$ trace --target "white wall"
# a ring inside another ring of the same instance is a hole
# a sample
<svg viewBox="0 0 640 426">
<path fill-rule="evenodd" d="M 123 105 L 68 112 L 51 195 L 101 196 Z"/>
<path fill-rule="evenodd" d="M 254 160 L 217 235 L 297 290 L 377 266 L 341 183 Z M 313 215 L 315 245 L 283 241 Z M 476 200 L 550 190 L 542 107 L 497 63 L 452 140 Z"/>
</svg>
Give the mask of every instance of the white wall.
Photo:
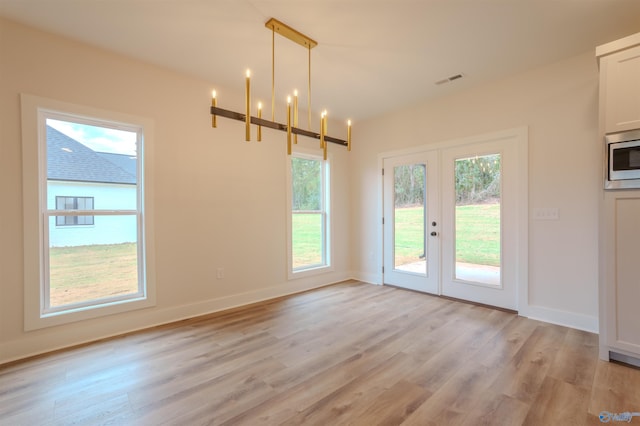
<svg viewBox="0 0 640 426">
<path fill-rule="evenodd" d="M 333 272 L 316 277 L 288 281 L 286 265 L 286 134 L 263 128 L 263 142 L 245 143 L 243 123 L 219 118 L 217 129 L 212 129 L 209 111 L 211 89 L 215 88 L 215 75 L 210 82 L 200 80 L 0 19 L 0 192 L 2 199 L 0 214 L 0 362 L 78 343 L 335 282 L 349 277 L 350 258 L 348 186 L 348 158 L 346 149 L 329 147 L 333 160 L 333 212 L 335 263 Z M 152 176 L 154 191 L 154 230 L 155 247 L 147 248 L 155 253 L 156 306 L 148 309 L 26 332 L 23 325 L 23 234 L 20 93 L 147 118 L 154 122 Z M 237 87 L 228 88 L 218 87 L 220 107 L 239 110 L 243 107 L 243 80 L 240 76 Z M 217 267 L 225 268 L 225 279 L 214 279 Z M 316 143 L 300 138 L 301 144 L 315 148 Z"/>
<path fill-rule="evenodd" d="M 558 63 L 477 88 L 421 104 L 358 124 L 354 134 L 354 143 L 350 166 L 352 170 L 353 266 L 356 276 L 369 281 L 380 282 L 381 263 L 378 236 L 380 224 L 378 210 L 380 172 L 376 157 L 382 152 L 431 144 L 524 126 L 529 127 L 529 287 L 528 292 L 529 306 L 520 306 L 521 312 L 526 315 L 597 332 L 598 301 L 597 296 L 597 203 L 601 185 L 600 142 L 597 135 L 598 115 L 598 72 L 593 52 L 588 52 Z M 559 221 L 541 221 L 532 219 L 531 210 L 541 207 L 558 207 L 560 216 Z"/>
</svg>

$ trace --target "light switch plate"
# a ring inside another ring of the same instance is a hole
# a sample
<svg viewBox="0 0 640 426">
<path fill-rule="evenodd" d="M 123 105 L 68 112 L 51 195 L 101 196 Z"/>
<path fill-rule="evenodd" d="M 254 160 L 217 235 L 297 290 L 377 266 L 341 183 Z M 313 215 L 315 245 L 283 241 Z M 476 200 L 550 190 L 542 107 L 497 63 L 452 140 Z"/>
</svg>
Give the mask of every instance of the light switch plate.
<svg viewBox="0 0 640 426">
<path fill-rule="evenodd" d="M 536 220 L 559 220 L 559 208 L 534 208 L 533 213 L 533 218 Z"/>
</svg>

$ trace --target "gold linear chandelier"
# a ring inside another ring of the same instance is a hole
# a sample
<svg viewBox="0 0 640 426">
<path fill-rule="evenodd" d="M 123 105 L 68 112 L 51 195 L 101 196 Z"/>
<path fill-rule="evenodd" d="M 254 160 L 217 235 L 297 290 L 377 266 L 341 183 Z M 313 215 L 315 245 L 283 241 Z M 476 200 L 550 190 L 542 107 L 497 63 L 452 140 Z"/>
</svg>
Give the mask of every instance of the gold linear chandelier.
<svg viewBox="0 0 640 426">
<path fill-rule="evenodd" d="M 245 113 L 218 108 L 217 103 L 216 90 L 212 91 L 212 101 L 210 110 L 212 115 L 212 127 L 217 128 L 217 117 L 219 116 L 245 122 L 245 139 L 248 143 L 251 139 L 251 125 L 257 125 L 257 141 L 260 142 L 262 138 L 262 127 L 283 131 L 287 133 L 287 152 L 290 156 L 292 152 L 292 144 L 298 144 L 298 135 L 319 139 L 324 158 L 327 159 L 327 144 L 331 143 L 346 146 L 348 151 L 351 151 L 351 120 L 347 120 L 347 136 L 346 140 L 333 137 L 327 135 L 327 110 L 323 111 L 320 118 L 320 133 L 311 131 L 311 51 L 318 43 L 300 32 L 271 17 L 264 25 L 272 31 L 272 79 L 271 120 L 262 119 L 262 103 L 257 103 L 257 116 L 251 116 L 251 94 L 250 71 L 246 70 L 245 87 Z M 275 122 L 275 37 L 276 33 L 306 48 L 308 52 L 308 82 L 307 95 L 308 129 L 304 130 L 298 127 L 298 92 L 294 89 L 293 98 L 293 106 L 291 95 L 287 96 L 287 124 Z"/>
</svg>

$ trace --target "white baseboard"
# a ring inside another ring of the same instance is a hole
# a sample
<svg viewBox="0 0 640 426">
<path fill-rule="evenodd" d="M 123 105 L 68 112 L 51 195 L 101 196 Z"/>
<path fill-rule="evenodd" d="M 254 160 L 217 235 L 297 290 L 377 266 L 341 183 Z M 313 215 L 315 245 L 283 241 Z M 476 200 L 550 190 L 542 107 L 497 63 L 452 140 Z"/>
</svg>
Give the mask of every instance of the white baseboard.
<svg viewBox="0 0 640 426">
<path fill-rule="evenodd" d="M 338 283 L 350 279 L 349 274 L 345 273 L 330 273 L 297 280 L 293 280 L 286 283 L 253 291 L 236 294 L 187 305 L 175 307 L 165 311 L 169 318 L 165 323 L 179 320 L 221 311 L 276 298 Z"/>
<path fill-rule="evenodd" d="M 0 365 L 6 363 L 58 350 L 157 326 L 238 307 L 330 285 L 350 279 L 350 272 L 331 272 L 329 273 L 290 281 L 277 285 L 256 290 L 202 301 L 195 303 L 161 309 L 151 308 L 98 318 L 82 322 L 47 328 L 28 333 L 18 339 L 6 342 L 0 342 Z"/>
<path fill-rule="evenodd" d="M 531 306 L 531 305 L 521 310 L 520 309 L 519 314 L 525 317 L 532 319 L 572 328 L 590 332 L 598 334 L 599 330 L 598 316 L 591 316 L 564 311 L 538 306 Z"/>
<path fill-rule="evenodd" d="M 351 275 L 353 279 L 364 282 L 370 284 L 382 285 L 382 278 L 381 274 L 369 273 L 358 271 L 352 271 Z"/>
</svg>

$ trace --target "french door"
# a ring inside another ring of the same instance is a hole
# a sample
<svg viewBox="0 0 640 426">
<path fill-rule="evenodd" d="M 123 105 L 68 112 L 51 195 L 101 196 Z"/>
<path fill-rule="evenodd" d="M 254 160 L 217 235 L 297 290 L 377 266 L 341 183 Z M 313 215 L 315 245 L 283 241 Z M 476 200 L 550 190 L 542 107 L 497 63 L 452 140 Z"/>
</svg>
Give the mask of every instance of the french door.
<svg viewBox="0 0 640 426">
<path fill-rule="evenodd" d="M 469 140 L 434 150 L 383 159 L 383 236 L 384 256 L 383 283 L 434 294 L 438 294 L 509 309 L 518 309 L 518 285 L 526 289 L 527 243 L 527 177 L 526 130 L 511 131 Z"/>
<path fill-rule="evenodd" d="M 518 194 L 517 144 L 508 139 L 496 140 L 450 148 L 442 151 L 442 189 L 443 227 L 442 248 L 444 255 L 442 261 L 442 295 L 510 309 L 517 309 L 517 273 L 519 261 L 518 198 L 524 194 Z"/>
<path fill-rule="evenodd" d="M 428 293 L 439 294 L 440 250 L 438 240 L 439 229 L 438 158 L 437 150 L 406 156 L 387 158 L 383 159 L 384 175 L 383 179 L 384 201 L 383 235 L 384 241 L 384 283 Z"/>
</svg>

